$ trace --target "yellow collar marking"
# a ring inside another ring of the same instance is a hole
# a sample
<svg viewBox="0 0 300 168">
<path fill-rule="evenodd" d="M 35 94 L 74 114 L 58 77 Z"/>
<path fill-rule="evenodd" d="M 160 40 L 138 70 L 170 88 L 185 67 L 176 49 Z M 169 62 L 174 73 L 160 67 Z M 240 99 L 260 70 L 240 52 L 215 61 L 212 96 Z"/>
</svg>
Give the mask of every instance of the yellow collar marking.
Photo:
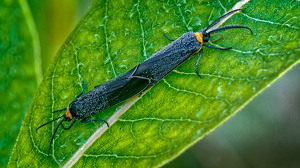
<svg viewBox="0 0 300 168">
<path fill-rule="evenodd" d="M 70 110 L 71 109 L 67 108 L 66 117 L 67 117 L 71 119 L 73 119 L 71 112 L 70 114 Z"/>
<path fill-rule="evenodd" d="M 195 34 L 196 38 L 201 44 L 200 48 L 196 53 L 200 52 L 200 51 L 202 48 L 204 42 L 203 41 L 203 34 L 198 32 L 196 33 Z"/>
</svg>

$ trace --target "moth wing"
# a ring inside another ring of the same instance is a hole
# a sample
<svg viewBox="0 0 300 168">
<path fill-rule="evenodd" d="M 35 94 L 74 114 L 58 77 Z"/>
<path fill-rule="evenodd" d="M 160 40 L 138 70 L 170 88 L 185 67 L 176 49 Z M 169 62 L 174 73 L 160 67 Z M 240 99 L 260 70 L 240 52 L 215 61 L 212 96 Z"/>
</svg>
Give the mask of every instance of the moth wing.
<svg viewBox="0 0 300 168">
<path fill-rule="evenodd" d="M 123 74 L 107 82 L 107 84 L 109 84 L 113 90 L 115 89 L 124 87 L 130 80 L 132 78 L 132 74 L 135 72 L 138 67 L 137 65 L 136 67 L 135 67 L 126 73 Z M 101 87 L 104 84 L 100 84 L 100 85 L 95 86 L 95 88 Z"/>
<path fill-rule="evenodd" d="M 149 78 L 146 78 L 137 76 L 133 76 L 127 79 L 129 80 L 121 87 L 114 88 L 110 88 L 113 90 L 108 95 L 108 100 L 110 105 L 114 105 L 119 103 L 125 100 L 146 90 L 151 81 Z"/>
</svg>

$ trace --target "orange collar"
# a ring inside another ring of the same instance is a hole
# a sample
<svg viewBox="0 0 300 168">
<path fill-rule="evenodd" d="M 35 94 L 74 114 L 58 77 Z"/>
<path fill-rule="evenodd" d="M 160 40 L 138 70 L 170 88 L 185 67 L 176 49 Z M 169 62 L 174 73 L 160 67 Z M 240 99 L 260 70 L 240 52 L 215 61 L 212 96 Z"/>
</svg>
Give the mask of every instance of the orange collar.
<svg viewBox="0 0 300 168">
<path fill-rule="evenodd" d="M 70 114 L 70 109 L 68 108 L 66 113 L 66 117 L 71 118 L 69 119 L 73 119 L 71 112 Z"/>
<path fill-rule="evenodd" d="M 196 38 L 201 44 L 200 49 L 195 53 L 197 53 L 201 50 L 204 43 L 203 38 L 203 34 L 198 32 L 196 33 L 195 34 Z"/>
</svg>

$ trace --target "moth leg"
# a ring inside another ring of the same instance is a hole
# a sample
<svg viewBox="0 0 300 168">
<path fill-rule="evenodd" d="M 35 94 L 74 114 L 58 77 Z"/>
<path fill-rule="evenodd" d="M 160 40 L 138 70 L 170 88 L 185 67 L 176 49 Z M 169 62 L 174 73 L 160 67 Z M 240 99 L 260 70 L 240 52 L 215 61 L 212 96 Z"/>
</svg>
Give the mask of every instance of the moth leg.
<svg viewBox="0 0 300 168">
<path fill-rule="evenodd" d="M 199 75 L 197 68 L 197 66 L 201 57 L 202 53 L 203 50 L 201 49 L 199 53 L 199 56 L 195 65 L 195 70 L 197 75 L 201 78 L 202 78 L 201 75 Z"/>
<path fill-rule="evenodd" d="M 61 125 L 64 130 L 68 130 L 72 127 L 75 122 L 74 120 L 66 129 L 63 125 L 62 123 Z"/>
<path fill-rule="evenodd" d="M 147 86 L 140 92 L 139 97 L 141 97 L 142 93 L 146 90 L 147 90 L 150 83 L 151 83 L 151 79 L 146 77 L 136 76 L 131 76 L 131 78 L 136 78 L 141 79 L 149 81 L 148 82 Z"/>
<path fill-rule="evenodd" d="M 164 32 L 164 35 L 167 39 L 171 41 L 175 41 L 176 40 L 169 38 Z"/>
<path fill-rule="evenodd" d="M 108 122 L 102 119 L 100 119 L 94 118 L 96 119 L 86 120 L 84 119 L 80 121 L 82 122 L 86 122 L 84 123 L 96 121 L 101 121 L 105 122 L 108 127 L 109 127 L 109 126 Z"/>
<path fill-rule="evenodd" d="M 82 83 L 83 81 L 84 87 L 82 91 L 76 98 L 80 97 L 84 92 L 86 88 L 86 83 L 84 81 L 83 79 Z"/>
<path fill-rule="evenodd" d="M 226 48 L 220 48 L 213 46 L 205 44 L 202 45 L 213 49 L 226 50 L 232 49 L 232 47 Z"/>
</svg>

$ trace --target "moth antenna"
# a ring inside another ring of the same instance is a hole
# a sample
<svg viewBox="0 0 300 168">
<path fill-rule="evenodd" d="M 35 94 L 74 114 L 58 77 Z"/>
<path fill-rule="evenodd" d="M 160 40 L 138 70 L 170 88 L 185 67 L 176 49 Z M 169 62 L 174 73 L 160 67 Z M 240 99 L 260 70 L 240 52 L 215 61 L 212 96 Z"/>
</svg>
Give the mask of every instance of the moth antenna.
<svg viewBox="0 0 300 168">
<path fill-rule="evenodd" d="M 232 47 L 226 48 L 221 48 L 209 45 L 205 44 L 203 44 L 203 46 L 208 47 L 214 49 L 224 50 L 228 50 L 232 49 Z"/>
<path fill-rule="evenodd" d="M 48 124 L 61 118 L 65 115 L 63 113 L 63 115 L 59 117 L 48 122 L 43 124 L 36 129 L 36 133 L 38 130 L 38 129 Z"/>
<path fill-rule="evenodd" d="M 49 151 L 48 152 L 48 157 L 52 146 L 52 145 L 54 137 L 57 131 L 59 126 L 61 125 L 64 120 L 65 122 L 65 119 L 64 119 L 60 122 L 59 123 L 55 129 L 55 130 L 52 136 L 50 143 Z"/>
<path fill-rule="evenodd" d="M 250 30 L 253 35 L 253 31 L 248 27 L 239 25 L 229 25 L 227 26 L 226 26 L 213 30 L 207 33 L 209 33 L 209 34 L 216 31 L 229 29 L 238 28 L 244 28 Z"/>
<path fill-rule="evenodd" d="M 206 33 L 206 29 L 207 30 L 214 26 L 218 23 L 224 18 L 231 14 L 241 10 L 244 10 L 242 9 L 238 9 L 231 11 L 223 15 L 212 23 L 205 29 L 204 30 Z"/>
</svg>

